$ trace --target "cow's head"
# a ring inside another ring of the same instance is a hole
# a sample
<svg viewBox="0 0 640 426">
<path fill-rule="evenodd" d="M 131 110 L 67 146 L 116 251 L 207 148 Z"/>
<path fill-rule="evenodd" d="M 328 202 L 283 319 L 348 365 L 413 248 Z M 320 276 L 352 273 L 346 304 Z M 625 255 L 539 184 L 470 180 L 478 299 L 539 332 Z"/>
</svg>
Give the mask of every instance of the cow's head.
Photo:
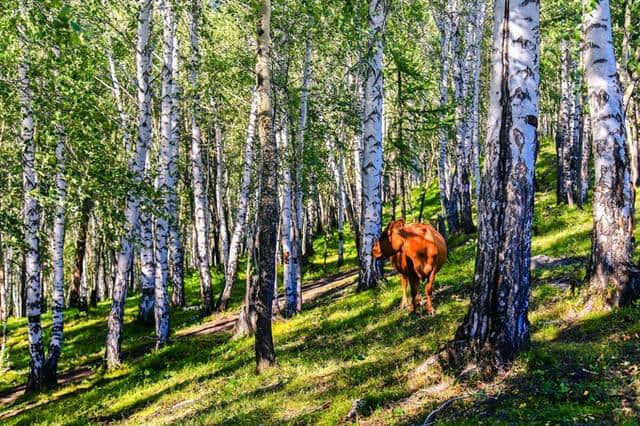
<svg viewBox="0 0 640 426">
<path fill-rule="evenodd" d="M 381 234 L 378 240 L 373 244 L 372 255 L 377 259 L 390 257 L 394 255 L 401 249 L 405 239 L 401 236 L 399 231 L 404 227 L 405 223 L 403 219 L 399 219 L 389 223 L 386 228 Z"/>
</svg>

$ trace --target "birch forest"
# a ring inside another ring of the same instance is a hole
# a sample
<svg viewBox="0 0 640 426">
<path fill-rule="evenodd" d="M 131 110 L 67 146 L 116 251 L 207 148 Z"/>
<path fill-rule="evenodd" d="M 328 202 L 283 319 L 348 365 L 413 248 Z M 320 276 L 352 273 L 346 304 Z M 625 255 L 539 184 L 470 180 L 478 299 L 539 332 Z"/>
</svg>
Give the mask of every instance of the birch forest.
<svg viewBox="0 0 640 426">
<path fill-rule="evenodd" d="M 404 425 L 465 424 L 637 424 L 640 414 L 640 249 L 640 196 L 640 0 L 358 0 L 1 0 L 0 5 L 0 424 L 236 424 L 240 425 L 321 424 Z"/>
</svg>

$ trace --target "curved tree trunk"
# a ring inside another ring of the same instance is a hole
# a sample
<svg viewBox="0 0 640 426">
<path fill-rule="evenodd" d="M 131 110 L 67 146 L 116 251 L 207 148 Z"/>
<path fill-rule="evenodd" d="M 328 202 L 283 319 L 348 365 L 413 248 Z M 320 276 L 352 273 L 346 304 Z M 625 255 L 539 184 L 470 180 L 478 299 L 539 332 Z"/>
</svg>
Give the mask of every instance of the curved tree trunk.
<svg viewBox="0 0 640 426">
<path fill-rule="evenodd" d="M 534 171 L 537 142 L 539 63 L 539 2 L 512 3 L 507 0 L 497 0 L 495 6 L 487 143 L 482 186 L 482 194 L 478 208 L 479 216 L 479 236 L 475 270 L 474 287 L 470 309 L 455 335 L 455 340 L 442 355 L 455 365 L 465 361 L 484 364 L 500 368 L 511 362 L 529 340 L 528 306 L 529 302 L 531 229 L 534 193 Z"/>
<path fill-rule="evenodd" d="M 587 272 L 587 278 L 590 285 L 589 291 L 592 296 L 590 302 L 591 308 L 614 307 L 627 304 L 637 297 L 634 277 L 630 270 L 632 263 L 633 204 L 631 178 L 626 147 L 621 87 L 618 78 L 611 31 L 611 19 L 608 0 L 601 0 L 595 4 L 586 4 L 587 11 L 584 15 L 586 80 L 589 100 L 594 150 L 595 181 L 593 210 L 594 228 L 590 262 Z"/>
<path fill-rule="evenodd" d="M 127 289 L 127 280 L 131 272 L 133 249 L 132 240 L 139 218 L 139 206 L 140 202 L 136 194 L 132 190 L 128 195 L 125 212 L 126 222 L 125 234 L 120 241 L 120 251 L 117 257 L 116 274 L 112 290 L 112 304 L 108 320 L 108 331 L 106 341 L 105 359 L 108 368 L 116 368 L 120 366 L 121 352 L 121 339 L 124 311 Z M 139 110 L 138 125 L 138 137 L 136 143 L 135 153 L 130 162 L 130 168 L 136 180 L 141 183 L 144 175 L 146 155 L 151 136 L 151 91 L 150 80 L 151 58 L 151 46 L 150 42 L 153 0 L 139 0 L 140 10 L 138 20 L 138 38 L 136 50 L 137 79 L 138 83 L 138 106 Z"/>
<path fill-rule="evenodd" d="M 256 71 L 258 100 L 258 131 L 262 155 L 260 194 L 258 205 L 259 217 L 258 224 L 259 267 L 258 276 L 256 310 L 257 314 L 255 346 L 257 370 L 261 371 L 275 365 L 276 359 L 273 342 L 271 322 L 272 312 L 273 286 L 275 274 L 275 263 L 276 231 L 278 214 L 277 177 L 277 148 L 272 134 L 273 122 L 273 116 L 271 96 L 271 72 L 269 64 L 271 37 L 270 29 L 271 0 L 260 0 L 260 14 L 258 22 Z"/>
<path fill-rule="evenodd" d="M 240 191 L 238 199 L 238 209 L 235 223 L 229 246 L 229 250 L 228 261 L 225 273 L 225 285 L 220 297 L 218 304 L 218 310 L 226 310 L 231 296 L 231 292 L 236 278 L 242 238 L 244 230 L 247 225 L 247 220 L 253 162 L 253 143 L 254 143 L 257 108 L 257 97 L 254 89 L 252 94 L 249 121 L 245 144 L 244 159 Z"/>
<path fill-rule="evenodd" d="M 369 24 L 371 32 L 370 41 L 371 51 L 367 61 L 367 74 L 365 88 L 365 96 L 362 169 L 362 241 L 360 257 L 360 275 L 358 285 L 358 290 L 364 290 L 375 287 L 382 274 L 381 263 L 372 257 L 372 248 L 381 231 L 381 178 L 383 162 L 383 130 L 382 126 L 383 104 L 383 38 L 388 8 L 385 0 L 371 0 L 369 4 Z"/>
</svg>

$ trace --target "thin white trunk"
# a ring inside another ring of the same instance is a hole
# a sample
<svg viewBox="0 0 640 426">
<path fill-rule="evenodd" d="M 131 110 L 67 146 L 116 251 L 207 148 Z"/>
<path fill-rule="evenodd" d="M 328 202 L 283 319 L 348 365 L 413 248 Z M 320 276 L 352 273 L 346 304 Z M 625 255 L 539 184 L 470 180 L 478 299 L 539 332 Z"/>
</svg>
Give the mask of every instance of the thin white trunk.
<svg viewBox="0 0 640 426">
<path fill-rule="evenodd" d="M 110 76 L 112 81 L 112 90 L 114 98 L 116 102 L 116 109 L 118 113 L 119 123 L 123 136 L 123 140 L 125 152 L 128 155 L 131 149 L 131 141 L 128 124 L 129 120 L 127 115 L 124 109 L 120 84 L 116 69 L 112 51 L 109 49 L 107 52 L 107 56 L 109 67 Z"/>
<path fill-rule="evenodd" d="M 52 294 L 52 317 L 51 338 L 44 368 L 45 381 L 51 385 L 55 385 L 57 381 L 57 365 L 61 352 L 63 337 L 64 282 L 64 252 L 65 230 L 65 219 L 67 188 L 65 173 L 65 129 L 61 123 L 56 123 L 57 140 L 56 151 L 57 169 L 56 176 L 57 198 L 54 221 L 52 252 L 51 259 L 53 271 Z"/>
<path fill-rule="evenodd" d="M 292 239 L 295 223 L 294 223 L 292 198 L 293 184 L 290 169 L 291 169 L 288 121 L 289 119 L 287 112 L 283 110 L 280 112 L 279 121 L 279 125 L 276 131 L 276 138 L 280 160 L 279 163 L 282 169 L 282 180 L 281 189 L 282 193 L 281 212 L 281 235 L 283 270 L 283 280 L 286 304 L 285 315 L 289 317 L 296 313 L 297 305 L 297 287 L 295 277 L 295 266 L 292 261 L 292 252 L 293 248 Z"/>
<path fill-rule="evenodd" d="M 198 70 L 200 63 L 199 38 L 200 0 L 192 0 L 190 13 L 189 30 L 191 45 L 191 61 L 189 73 L 189 81 L 193 95 L 191 101 L 191 161 L 192 181 L 194 193 L 194 210 L 195 244 L 197 263 L 200 279 L 201 299 L 204 313 L 210 313 L 213 308 L 212 290 L 211 288 L 209 246 L 210 248 L 208 215 L 209 207 L 203 172 L 203 162 L 201 146 L 202 142 L 201 131 L 198 122 L 200 118 L 200 98 L 199 93 Z"/>
<path fill-rule="evenodd" d="M 383 38 L 388 8 L 385 0 L 371 0 L 369 4 L 369 13 L 370 39 L 371 52 L 367 57 L 367 72 L 366 77 L 363 140 L 362 175 L 362 241 L 360 257 L 360 275 L 358 288 L 362 290 L 374 287 L 382 274 L 379 262 L 373 258 L 372 253 L 373 244 L 380 235 L 381 227 L 381 183 L 383 160 L 383 133 L 382 122 L 384 95 L 383 56 Z"/>
<path fill-rule="evenodd" d="M 179 100 L 180 90 L 178 82 L 179 66 L 179 49 L 177 31 L 177 18 L 173 24 L 172 84 L 171 89 L 172 96 L 171 119 L 171 140 L 168 163 L 168 178 L 167 185 L 169 190 L 168 197 L 169 229 L 169 252 L 171 260 L 170 276 L 172 285 L 172 303 L 176 306 L 182 306 L 184 299 L 184 291 L 183 250 L 180 233 L 179 212 L 179 204 L 177 192 L 178 186 L 179 136 Z"/>
<path fill-rule="evenodd" d="M 476 0 L 477 10 L 475 15 L 474 30 L 474 38 L 471 50 L 473 81 L 470 121 L 470 129 L 472 152 L 472 158 L 475 181 L 475 189 L 476 201 L 478 201 L 480 196 L 481 181 L 480 164 L 479 110 L 481 65 L 482 61 L 482 53 L 481 49 L 482 45 L 487 4 L 487 0 Z"/>
<path fill-rule="evenodd" d="M 216 163 L 216 182 L 215 186 L 216 200 L 216 211 L 219 227 L 219 237 L 221 261 L 224 271 L 228 264 L 229 245 L 228 238 L 228 229 L 227 225 L 224 199 L 226 186 L 224 176 L 224 151 L 222 131 L 219 124 L 215 124 Z"/>
<path fill-rule="evenodd" d="M 141 292 L 138 315 L 138 320 L 143 323 L 152 323 L 154 320 L 155 284 L 155 259 L 153 239 L 153 219 L 151 214 L 146 207 L 141 207 L 139 218 L 140 261 L 141 277 Z M 145 166 L 147 183 L 150 184 L 151 159 L 150 153 L 148 152 Z"/>
<path fill-rule="evenodd" d="M 242 240 L 247 224 L 252 169 L 253 165 L 253 147 L 255 135 L 257 116 L 257 95 L 254 87 L 252 92 L 250 112 L 245 143 L 244 159 L 239 197 L 237 201 L 238 207 L 234 229 L 230 240 L 228 262 L 225 277 L 225 287 L 217 307 L 221 310 L 226 310 L 231 294 L 231 290 L 236 278 Z"/>
<path fill-rule="evenodd" d="M 139 115 L 138 120 L 138 136 L 135 153 L 130 162 L 130 168 L 136 181 L 141 182 L 144 175 L 146 155 L 151 135 L 151 92 L 150 81 L 151 59 L 151 46 L 150 41 L 153 0 L 139 0 L 140 10 L 138 21 L 138 39 L 136 49 L 138 100 Z M 105 357 L 108 368 L 116 368 L 120 366 L 121 350 L 121 338 L 128 279 L 132 263 L 133 248 L 131 240 L 134 234 L 139 218 L 139 208 L 140 200 L 132 190 L 128 195 L 127 204 L 125 211 L 126 223 L 125 232 L 120 241 L 120 250 L 117 260 L 116 276 L 112 291 L 112 304 L 108 322 L 108 332 L 106 340 L 106 352 Z"/>
<path fill-rule="evenodd" d="M 440 57 L 441 67 L 439 87 L 440 97 L 439 101 L 440 115 L 439 146 L 439 155 L 438 170 L 440 197 L 441 207 L 450 230 L 454 232 L 457 230 L 457 215 L 452 209 L 452 204 L 449 196 L 450 180 L 450 168 L 447 159 L 447 145 L 448 139 L 447 130 L 445 126 L 446 110 L 448 106 L 448 83 L 450 62 L 449 60 L 454 29 L 454 19 L 453 14 L 458 4 L 457 0 L 448 4 L 441 21 L 441 50 Z"/>
<path fill-rule="evenodd" d="M 307 39 L 305 51 L 305 59 L 303 69 L 303 83 L 301 91 L 300 120 L 298 131 L 296 138 L 295 189 L 295 228 L 293 233 L 292 254 L 291 263 L 295 265 L 296 297 L 296 311 L 301 313 L 302 307 L 302 295 L 301 291 L 302 277 L 302 263 L 301 259 L 302 251 L 303 203 L 303 189 L 302 185 L 303 171 L 304 145 L 305 133 L 307 125 L 308 109 L 309 87 L 311 76 L 311 63 L 312 47 L 311 42 Z"/>
<path fill-rule="evenodd" d="M 20 13 L 18 31 L 20 54 L 18 85 L 21 120 L 20 140 L 22 147 L 23 209 L 23 215 L 25 259 L 26 303 L 26 315 L 28 319 L 28 330 L 29 350 L 31 359 L 29 378 L 26 388 L 36 390 L 42 386 L 44 353 L 40 318 L 42 301 L 40 248 L 38 233 L 40 224 L 39 205 L 36 195 L 37 187 L 37 179 L 34 166 L 35 158 L 34 123 L 33 117 L 32 96 L 30 81 L 29 49 L 26 32 L 23 21 L 28 19 L 28 11 L 24 0 L 20 4 Z"/>
<path fill-rule="evenodd" d="M 156 181 L 156 188 L 161 195 L 162 205 L 162 214 L 155 218 L 155 234 L 156 238 L 155 247 L 156 266 L 155 281 L 155 307 L 156 348 L 167 343 L 169 332 L 169 303 L 168 292 L 169 246 L 168 248 L 170 223 L 175 217 L 175 207 L 172 202 L 172 194 L 175 190 L 176 181 L 171 169 L 177 150 L 177 142 L 174 138 L 173 123 L 174 101 L 173 63 L 174 53 L 174 15 L 170 0 L 161 0 L 161 12 L 163 19 L 163 56 L 162 79 L 161 108 L 161 140 L 158 164 L 158 175 Z"/>
</svg>

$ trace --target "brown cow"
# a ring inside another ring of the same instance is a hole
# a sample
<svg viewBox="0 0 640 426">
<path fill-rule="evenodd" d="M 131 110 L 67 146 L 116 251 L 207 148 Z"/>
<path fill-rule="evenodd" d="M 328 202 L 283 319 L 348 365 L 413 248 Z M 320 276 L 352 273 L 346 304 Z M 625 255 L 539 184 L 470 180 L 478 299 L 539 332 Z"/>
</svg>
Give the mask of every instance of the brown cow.
<svg viewBox="0 0 640 426">
<path fill-rule="evenodd" d="M 390 222 L 374 245 L 372 253 L 375 258 L 390 258 L 396 269 L 401 275 L 403 291 L 403 299 L 402 306 L 411 312 L 415 312 L 419 304 L 419 284 L 426 279 L 425 294 L 426 309 L 430 316 L 434 314 L 431 296 L 436 275 L 446 261 L 447 253 L 446 243 L 441 234 L 428 224 L 414 224 L 406 225 L 403 219 Z M 408 299 L 408 284 L 410 284 L 412 296 L 411 303 Z"/>
</svg>

